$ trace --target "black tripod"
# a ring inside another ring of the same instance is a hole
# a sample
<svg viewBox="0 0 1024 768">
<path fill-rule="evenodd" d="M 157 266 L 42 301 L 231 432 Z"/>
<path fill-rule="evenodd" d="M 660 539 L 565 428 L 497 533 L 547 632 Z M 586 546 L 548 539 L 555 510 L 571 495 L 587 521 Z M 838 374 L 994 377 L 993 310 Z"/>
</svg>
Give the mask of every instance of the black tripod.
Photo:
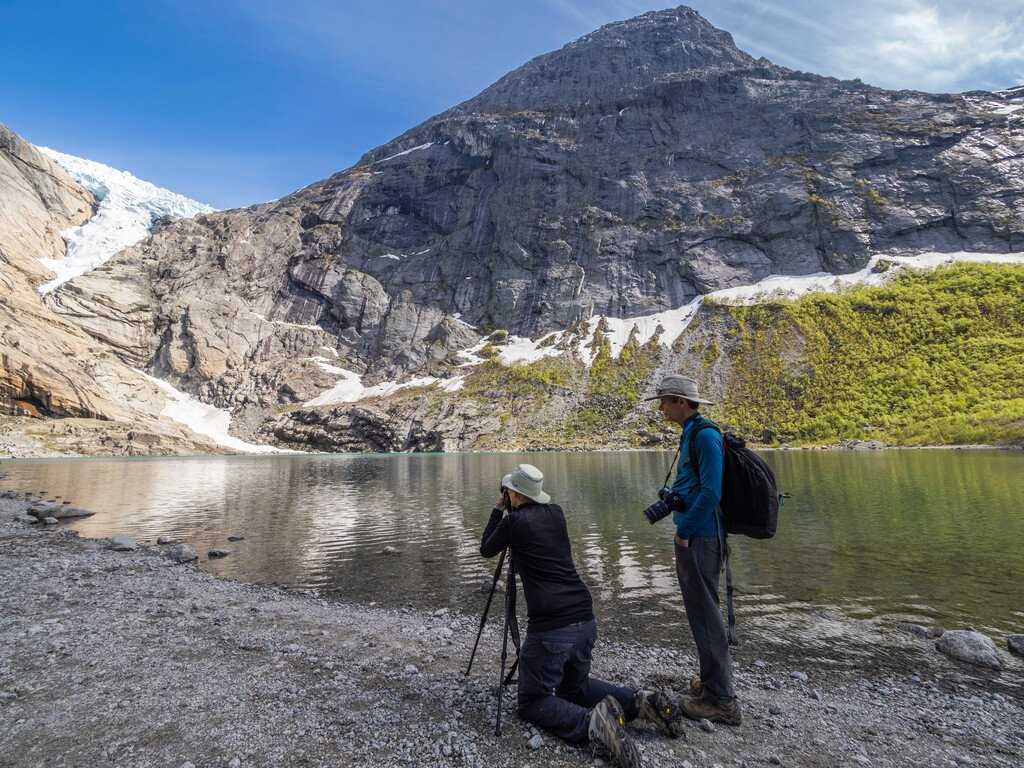
<svg viewBox="0 0 1024 768">
<path fill-rule="evenodd" d="M 501 736 L 502 699 L 504 687 L 510 684 L 518 667 L 520 650 L 520 636 L 516 611 L 516 579 L 513 558 L 508 556 L 509 565 L 506 581 L 504 622 L 497 704 L 495 734 Z M 476 652 L 508 551 L 506 548 L 501 554 L 495 570 L 491 587 L 480 622 L 476 638 L 465 674 L 469 676 Z M 506 676 L 505 672 L 508 654 L 508 642 L 510 634 L 516 653 L 516 659 Z"/>
</svg>

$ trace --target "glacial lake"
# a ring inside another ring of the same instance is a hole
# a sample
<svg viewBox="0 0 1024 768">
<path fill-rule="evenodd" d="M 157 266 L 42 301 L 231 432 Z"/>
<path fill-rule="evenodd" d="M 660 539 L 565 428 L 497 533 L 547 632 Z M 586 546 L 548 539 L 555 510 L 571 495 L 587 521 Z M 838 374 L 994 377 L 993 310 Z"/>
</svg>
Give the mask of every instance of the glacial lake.
<svg viewBox="0 0 1024 768">
<path fill-rule="evenodd" d="M 650 526 L 641 515 L 665 475 L 672 453 L 652 452 L 243 456 L 208 458 L 19 460 L 0 463 L 0 487 L 39 492 L 97 512 L 94 517 L 64 524 L 89 537 L 126 533 L 147 541 L 166 535 L 196 546 L 205 569 L 226 578 L 318 590 L 346 601 L 479 613 L 495 564 L 478 556 L 479 538 L 497 494 L 500 477 L 521 461 L 536 464 L 546 475 L 545 487 L 565 509 L 577 563 L 594 596 L 604 636 L 672 644 L 685 637 L 685 621 L 673 566 L 670 521 Z M 905 645 L 899 622 L 976 628 L 993 636 L 1005 650 L 1004 635 L 1024 632 L 1024 451 L 895 450 L 862 452 L 765 451 L 786 493 L 778 535 L 770 542 L 731 537 L 740 633 L 799 646 L 799 653 L 826 658 L 838 645 L 854 656 L 868 654 L 883 636 Z M 208 561 L 206 551 L 213 546 L 230 549 L 229 557 Z M 228 543 L 229 533 L 243 534 L 245 540 Z M 380 554 L 386 545 L 400 554 Z"/>
</svg>

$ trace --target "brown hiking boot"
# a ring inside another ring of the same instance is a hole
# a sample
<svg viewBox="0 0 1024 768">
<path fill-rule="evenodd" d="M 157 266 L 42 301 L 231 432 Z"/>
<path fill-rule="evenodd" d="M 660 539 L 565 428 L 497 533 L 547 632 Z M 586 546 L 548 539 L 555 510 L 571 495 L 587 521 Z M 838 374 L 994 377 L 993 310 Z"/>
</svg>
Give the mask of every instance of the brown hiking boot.
<svg viewBox="0 0 1024 768">
<path fill-rule="evenodd" d="M 700 677 L 696 676 L 689 681 L 689 690 L 691 695 L 698 697 L 703 694 L 703 683 Z"/>
<path fill-rule="evenodd" d="M 635 699 L 639 719 L 643 720 L 655 726 L 666 736 L 674 739 L 684 735 L 683 716 L 681 708 L 675 704 L 661 691 L 649 690 L 638 690 Z"/>
<path fill-rule="evenodd" d="M 726 701 L 714 701 L 705 696 L 699 697 L 684 697 L 681 704 L 683 712 L 686 716 L 694 720 L 706 719 L 710 721 L 738 727 L 743 720 L 737 698 Z"/>
<path fill-rule="evenodd" d="M 613 696 L 608 695 L 592 709 L 589 727 L 589 736 L 590 740 L 601 744 L 611 753 L 616 763 L 624 768 L 641 768 L 642 764 L 639 750 L 625 730 L 625 715 L 622 707 Z"/>
</svg>

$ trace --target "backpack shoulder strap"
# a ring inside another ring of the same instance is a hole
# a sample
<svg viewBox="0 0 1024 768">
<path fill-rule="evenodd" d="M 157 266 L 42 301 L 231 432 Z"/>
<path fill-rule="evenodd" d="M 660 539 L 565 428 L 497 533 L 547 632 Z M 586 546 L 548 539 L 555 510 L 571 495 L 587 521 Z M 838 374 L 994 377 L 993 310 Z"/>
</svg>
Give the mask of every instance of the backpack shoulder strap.
<svg viewBox="0 0 1024 768">
<path fill-rule="evenodd" d="M 699 476 L 699 458 L 697 448 L 696 438 L 700 432 L 706 429 L 713 429 L 722 434 L 721 428 L 716 424 L 707 418 L 700 416 L 689 437 L 688 452 L 691 465 Z"/>
</svg>

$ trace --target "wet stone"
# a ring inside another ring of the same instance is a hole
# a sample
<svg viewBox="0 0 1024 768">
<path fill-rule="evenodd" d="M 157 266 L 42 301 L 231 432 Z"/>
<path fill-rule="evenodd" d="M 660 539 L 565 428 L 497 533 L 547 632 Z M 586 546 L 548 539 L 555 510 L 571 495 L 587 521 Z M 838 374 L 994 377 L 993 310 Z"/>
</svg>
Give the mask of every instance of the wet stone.
<svg viewBox="0 0 1024 768">
<path fill-rule="evenodd" d="M 114 551 L 123 552 L 133 551 L 137 549 L 137 543 L 132 537 L 125 535 L 116 535 L 111 538 L 111 547 Z"/>
<path fill-rule="evenodd" d="M 1009 635 L 1007 638 L 1007 645 L 1010 652 L 1019 656 L 1024 656 L 1024 635 Z"/>
<path fill-rule="evenodd" d="M 213 559 L 227 557 L 231 552 L 228 550 L 217 548 L 212 548 L 208 550 L 207 555 L 208 557 Z"/>
<path fill-rule="evenodd" d="M 198 559 L 198 555 L 193 547 L 187 544 L 177 544 L 170 549 L 167 554 L 168 558 L 178 563 L 187 563 Z"/>
</svg>

